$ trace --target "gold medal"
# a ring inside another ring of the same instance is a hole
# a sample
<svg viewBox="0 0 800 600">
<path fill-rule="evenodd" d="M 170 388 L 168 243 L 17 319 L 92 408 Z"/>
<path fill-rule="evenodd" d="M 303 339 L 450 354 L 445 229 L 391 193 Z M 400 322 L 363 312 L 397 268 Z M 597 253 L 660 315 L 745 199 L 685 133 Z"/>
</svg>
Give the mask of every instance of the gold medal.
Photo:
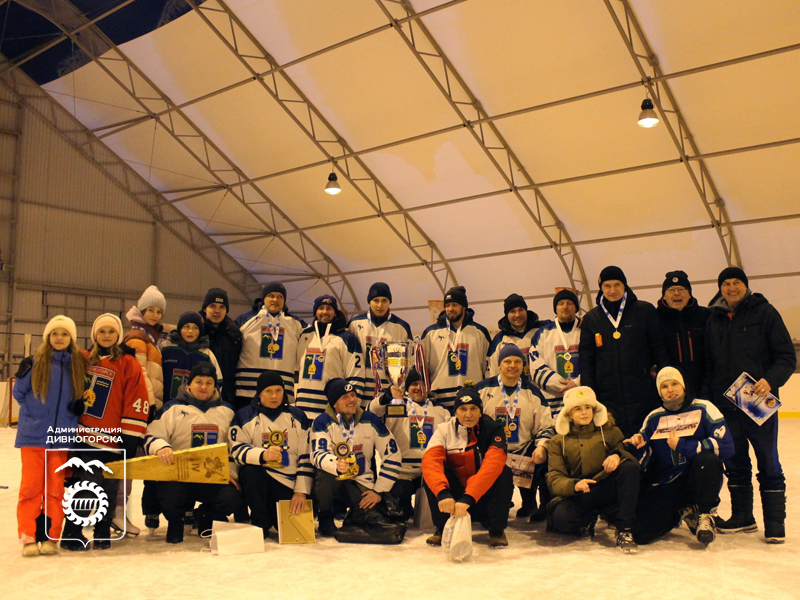
<svg viewBox="0 0 800 600">
<path fill-rule="evenodd" d="M 511 437 L 511 428 L 508 426 L 504 427 L 505 435 L 507 439 Z"/>
<path fill-rule="evenodd" d="M 425 433 L 424 432 L 420 430 L 418 433 L 417 438 L 418 443 L 423 446 L 425 445 L 427 441 L 427 437 Z"/>
<path fill-rule="evenodd" d="M 563 355 L 564 360 L 566 361 L 570 361 L 571 359 L 571 355 L 569 352 L 565 352 Z"/>
<path fill-rule="evenodd" d="M 508 427 L 508 429 L 512 432 L 516 430 L 517 428 L 517 424 L 513 422 L 511 422 Z"/>
<path fill-rule="evenodd" d="M 308 368 L 308 372 L 309 376 L 313 376 L 316 372 L 316 365 L 315 365 L 312 363 Z"/>
<path fill-rule="evenodd" d="M 457 359 L 455 362 L 455 366 L 457 371 L 460 371 L 462 367 L 462 363 L 460 359 Z"/>
<path fill-rule="evenodd" d="M 567 362 L 564 366 L 564 371 L 566 374 L 570 374 L 574 372 L 574 367 L 572 363 L 571 362 Z"/>
<path fill-rule="evenodd" d="M 271 355 L 272 354 L 276 353 L 279 349 L 279 348 L 278 344 L 274 343 L 270 343 L 268 347 L 268 351 Z"/>
<path fill-rule="evenodd" d="M 452 352 L 450 354 L 450 358 L 451 362 L 457 362 L 458 360 L 458 358 L 456 354 Z"/>
<path fill-rule="evenodd" d="M 620 339 L 621 335 L 622 334 L 618 331 L 615 331 L 613 334 L 613 338 L 616 339 Z"/>
</svg>

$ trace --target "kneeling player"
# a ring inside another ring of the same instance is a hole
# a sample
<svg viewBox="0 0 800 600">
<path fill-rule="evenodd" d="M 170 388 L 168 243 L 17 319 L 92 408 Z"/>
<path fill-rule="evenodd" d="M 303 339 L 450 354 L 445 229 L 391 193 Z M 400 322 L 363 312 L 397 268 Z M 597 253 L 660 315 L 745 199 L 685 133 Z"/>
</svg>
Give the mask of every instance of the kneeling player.
<svg viewBox="0 0 800 600">
<path fill-rule="evenodd" d="M 290 500 L 290 512 L 296 515 L 302 512 L 313 485 L 313 468 L 310 461 L 309 448 L 310 423 L 302 410 L 286 404 L 283 379 L 278 371 L 266 370 L 259 376 L 255 396 L 251 404 L 237 412 L 231 425 L 229 441 L 230 454 L 238 468 L 238 479 L 242 493 L 251 511 L 252 524 L 262 528 L 265 540 L 271 527 L 277 527 L 277 516 L 276 503 L 281 500 Z"/>
<path fill-rule="evenodd" d="M 345 503 L 348 509 L 356 508 L 367 509 L 375 507 L 382 501 L 381 494 L 390 491 L 398 476 L 402 459 L 394 438 L 377 416 L 362 409 L 352 384 L 341 378 L 334 378 L 326 384 L 325 389 L 328 405 L 325 411 L 314 420 L 312 431 L 312 459 L 317 471 L 315 488 L 319 507 L 319 535 L 328 537 L 333 536 L 337 530 L 334 520 L 334 501 L 339 500 Z M 376 451 L 380 458 L 380 471 L 376 478 L 372 465 Z M 348 475 L 350 479 L 337 479 L 343 475 Z"/>
<path fill-rule="evenodd" d="M 455 402 L 455 416 L 437 428 L 423 457 L 422 471 L 436 532 L 426 540 L 429 545 L 441 546 L 444 527 L 450 515 L 463 516 L 468 513 L 489 530 L 489 545 L 493 548 L 507 547 L 508 543 L 505 533 L 513 491 L 512 471 L 506 466 L 506 438 L 502 424 L 483 414 L 481 397 L 474 388 L 462 388 L 457 391 Z"/>
<path fill-rule="evenodd" d="M 171 465 L 174 461 L 173 450 L 183 450 L 228 441 L 228 432 L 233 413 L 232 407 L 222 401 L 216 387 L 217 371 L 211 363 L 201 362 L 194 365 L 190 373 L 186 389 L 182 387 L 177 399 L 166 404 L 157 418 L 148 425 L 145 441 L 145 450 L 149 455 L 158 455 L 164 464 Z M 179 543 L 183 541 L 184 525 L 183 518 L 186 511 L 191 510 L 198 501 L 203 503 L 198 514 L 198 530 L 202 538 L 209 535 L 213 520 L 226 521 L 240 501 L 239 492 L 231 485 L 207 484 L 169 481 L 158 482 L 158 497 L 164 514 L 168 521 L 167 543 Z"/>
</svg>

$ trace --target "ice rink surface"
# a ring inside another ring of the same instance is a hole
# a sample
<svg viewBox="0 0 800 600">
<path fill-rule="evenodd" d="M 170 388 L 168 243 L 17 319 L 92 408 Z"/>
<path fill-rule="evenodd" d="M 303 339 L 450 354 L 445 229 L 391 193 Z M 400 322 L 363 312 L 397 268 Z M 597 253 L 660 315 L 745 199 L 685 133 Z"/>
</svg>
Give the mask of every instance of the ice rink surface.
<svg viewBox="0 0 800 600">
<path fill-rule="evenodd" d="M 652 545 L 640 547 L 638 555 L 624 556 L 614 547 L 613 531 L 599 521 L 595 540 L 578 540 L 544 532 L 544 524 L 530 524 L 511 520 L 508 531 L 509 549 L 488 550 L 486 531 L 474 532 L 475 552 L 472 562 L 457 564 L 448 561 L 441 550 L 424 544 L 429 533 L 411 529 L 400 546 L 343 545 L 330 538 L 308 545 L 278 545 L 276 533 L 260 555 L 213 557 L 206 541 L 188 533 L 183 544 L 175 546 L 165 544 L 166 522 L 151 538 L 145 530 L 138 538 L 115 542 L 110 550 L 23 558 L 17 537 L 16 508 L 20 476 L 20 452 L 13 447 L 16 429 L 0 428 L 0 484 L 9 488 L 0 490 L 0 595 L 4 600 L 123 599 L 287 599 L 341 600 L 392 599 L 528 599 L 566 600 L 575 598 L 627 600 L 747 599 L 792 600 L 800 599 L 800 505 L 795 484 L 800 477 L 800 419 L 780 420 L 780 453 L 789 489 L 787 542 L 781 546 L 764 543 L 760 503 L 756 492 L 757 533 L 721 536 L 706 550 L 682 526 Z M 144 527 L 139 502 L 141 482 L 136 481 L 129 508 L 134 524 Z M 729 516 L 728 489 L 723 488 L 720 515 Z"/>
</svg>

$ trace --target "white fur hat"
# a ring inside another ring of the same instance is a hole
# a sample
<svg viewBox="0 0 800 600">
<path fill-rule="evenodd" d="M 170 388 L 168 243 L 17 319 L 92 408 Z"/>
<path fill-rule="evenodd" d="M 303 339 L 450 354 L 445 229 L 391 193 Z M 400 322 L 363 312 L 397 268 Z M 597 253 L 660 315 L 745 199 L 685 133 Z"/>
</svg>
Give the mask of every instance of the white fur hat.
<svg viewBox="0 0 800 600">
<path fill-rule="evenodd" d="M 68 331 L 73 343 L 77 345 L 77 329 L 74 321 L 70 318 L 63 315 L 57 315 L 50 320 L 45 327 L 43 335 L 43 339 L 46 344 L 49 340 L 49 336 L 52 331 L 57 328 L 62 328 Z"/>
<path fill-rule="evenodd" d="M 96 335 L 98 330 L 103 327 L 109 326 L 114 328 L 118 335 L 117 343 L 119 344 L 122 340 L 123 330 L 120 318 L 116 315 L 109 313 L 105 313 L 96 318 L 92 326 L 91 335 L 92 342 L 96 344 Z"/>
<path fill-rule="evenodd" d="M 681 386 L 685 388 L 685 383 L 682 375 L 676 368 L 667 366 L 660 370 L 657 375 L 656 384 L 660 394 L 660 387 L 663 382 L 669 380 L 676 380 Z"/>
<path fill-rule="evenodd" d="M 160 308 L 164 312 L 166 308 L 166 300 L 163 294 L 155 285 L 150 285 L 143 293 L 137 303 L 137 308 L 143 313 L 147 308 L 154 307 Z"/>
<path fill-rule="evenodd" d="M 564 435 L 569 434 L 570 424 L 570 412 L 577 406 L 588 405 L 592 407 L 594 412 L 593 421 L 596 427 L 600 427 L 608 421 L 608 415 L 606 407 L 597 401 L 595 393 L 590 387 L 584 386 L 580 386 L 569 389 L 564 396 L 564 406 L 561 410 L 556 420 L 555 428 L 557 433 Z"/>
</svg>

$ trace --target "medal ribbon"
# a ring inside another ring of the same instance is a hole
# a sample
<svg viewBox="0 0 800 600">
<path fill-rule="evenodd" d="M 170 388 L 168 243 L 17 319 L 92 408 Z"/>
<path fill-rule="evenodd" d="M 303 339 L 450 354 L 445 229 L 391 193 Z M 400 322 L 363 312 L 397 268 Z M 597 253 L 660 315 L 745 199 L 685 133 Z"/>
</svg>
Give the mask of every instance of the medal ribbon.
<svg viewBox="0 0 800 600">
<path fill-rule="evenodd" d="M 461 327 L 456 333 L 454 342 L 455 346 L 454 350 L 451 341 L 451 328 L 449 319 L 446 318 L 446 324 L 448 335 L 448 344 L 445 353 L 445 365 L 450 358 L 450 354 L 452 351 L 457 358 L 458 354 L 458 345 L 461 335 L 463 331 L 463 322 Z M 460 374 L 458 378 L 460 384 L 461 379 Z"/>
<path fill-rule="evenodd" d="M 521 388 L 521 377 L 518 381 L 514 396 L 513 409 L 505 392 L 505 388 L 500 375 L 498 375 L 497 379 L 500 386 L 506 408 L 507 420 L 506 426 L 509 428 L 517 412 L 517 408 L 519 401 L 519 396 Z"/>
<path fill-rule="evenodd" d="M 421 419 L 417 414 L 415 404 L 416 404 L 410 397 L 407 401 L 407 409 L 410 417 L 414 419 L 417 423 L 420 432 L 424 432 L 424 426 L 425 420 L 427 416 L 430 405 L 430 401 L 427 397 L 423 407 L 423 413 Z"/>
<path fill-rule="evenodd" d="M 275 318 L 275 323 L 273 326 L 273 316 L 267 310 L 268 324 L 268 328 L 270 333 L 271 339 L 271 344 L 278 345 L 278 340 L 280 328 L 280 311 Z"/>
<path fill-rule="evenodd" d="M 616 320 L 612 318 L 602 299 L 601 300 L 600 304 L 605 314 L 614 327 L 615 331 L 617 331 L 623 315 L 627 300 L 627 291 L 623 295 L 621 304 L 618 313 Z"/>
<path fill-rule="evenodd" d="M 567 362 L 571 362 L 570 348 L 570 347 L 566 339 L 566 336 L 561 328 L 561 327 L 559 322 L 557 318 L 555 321 L 556 327 L 559 333 L 565 352 L 564 358 Z M 567 355 L 570 355 L 570 359 L 567 359 Z M 568 374 L 570 379 L 571 379 L 571 375 Z"/>
<path fill-rule="evenodd" d="M 341 413 L 337 414 L 338 420 L 341 430 L 342 435 L 344 442 L 348 444 L 348 446 L 352 452 L 354 450 L 353 446 L 354 432 L 355 422 L 354 415 L 350 420 L 349 431 L 345 425 Z"/>
<path fill-rule="evenodd" d="M 316 339 L 318 348 L 325 354 L 326 347 L 330 341 L 332 336 L 328 335 L 330 331 L 331 327 L 331 323 L 327 323 L 325 331 L 322 335 L 320 335 L 318 326 L 320 321 L 315 321 L 314 323 L 315 337 L 312 341 L 312 345 Z M 326 338 L 324 344 L 322 341 L 323 338 Z"/>
</svg>

